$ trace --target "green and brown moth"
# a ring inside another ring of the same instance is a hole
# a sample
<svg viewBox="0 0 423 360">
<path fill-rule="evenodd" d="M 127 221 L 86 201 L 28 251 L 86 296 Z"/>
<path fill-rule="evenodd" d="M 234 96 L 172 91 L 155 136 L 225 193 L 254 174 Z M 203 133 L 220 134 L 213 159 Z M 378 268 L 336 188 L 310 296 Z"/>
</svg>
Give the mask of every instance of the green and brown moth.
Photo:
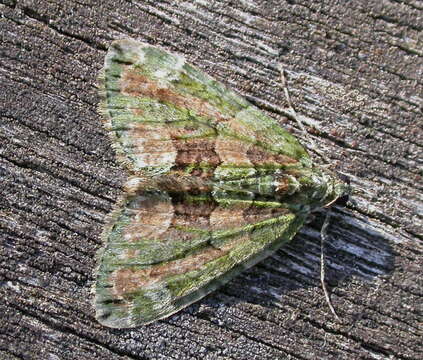
<svg viewBox="0 0 423 360">
<path fill-rule="evenodd" d="M 125 187 L 124 195 L 109 218 L 103 232 L 105 247 L 98 252 L 99 265 L 95 287 L 95 308 L 98 321 L 107 326 L 118 328 L 134 327 L 167 317 L 203 297 L 227 282 L 242 271 L 268 256 L 293 237 L 313 210 L 331 203 L 345 192 L 346 186 L 334 176 L 313 165 L 309 155 L 293 136 L 247 101 L 198 69 L 185 62 L 184 58 L 155 47 L 130 40 L 120 40 L 112 43 L 106 57 L 101 79 L 101 109 L 117 155 L 131 175 Z"/>
</svg>

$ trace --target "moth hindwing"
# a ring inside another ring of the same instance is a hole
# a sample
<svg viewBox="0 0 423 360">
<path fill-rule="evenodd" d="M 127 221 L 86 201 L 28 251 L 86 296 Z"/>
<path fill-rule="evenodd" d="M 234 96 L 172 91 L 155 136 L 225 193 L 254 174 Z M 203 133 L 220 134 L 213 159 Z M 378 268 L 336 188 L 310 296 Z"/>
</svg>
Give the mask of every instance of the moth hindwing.
<svg viewBox="0 0 423 360">
<path fill-rule="evenodd" d="M 244 99 L 178 56 L 156 47 L 129 40 L 120 40 L 112 43 L 106 57 L 101 79 L 101 111 L 118 157 L 131 175 L 117 208 L 110 216 L 103 232 L 104 249 L 99 251 L 99 264 L 95 290 L 96 317 L 103 325 L 120 328 L 135 327 L 169 316 L 206 295 L 270 254 L 293 237 L 312 209 L 328 204 L 344 192 L 344 185 L 335 178 L 314 167 L 308 154 L 295 138 L 270 118 Z"/>
</svg>

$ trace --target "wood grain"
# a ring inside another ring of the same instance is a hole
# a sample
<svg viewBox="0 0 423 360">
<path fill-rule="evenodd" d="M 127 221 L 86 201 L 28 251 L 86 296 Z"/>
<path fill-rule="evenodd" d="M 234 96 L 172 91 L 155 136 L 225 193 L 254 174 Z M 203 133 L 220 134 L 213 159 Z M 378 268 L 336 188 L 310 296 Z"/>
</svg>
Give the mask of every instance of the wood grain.
<svg viewBox="0 0 423 360">
<path fill-rule="evenodd" d="M 390 1 L 229 1 L 26 1 L 2 0 L 0 6 L 0 334 L 0 359 L 349 359 L 387 358 L 414 359 L 422 358 L 423 284 L 421 274 L 423 262 L 422 101 L 423 88 L 422 3 L 416 0 Z M 95 252 L 102 245 L 99 236 L 106 217 L 115 204 L 127 174 L 118 165 L 97 111 L 98 97 L 96 78 L 110 40 L 127 37 L 135 38 L 186 55 L 187 60 L 222 81 L 280 121 L 307 145 L 307 140 L 292 119 L 285 117 L 288 108 L 279 85 L 278 63 L 284 67 L 293 104 L 321 151 L 329 157 L 339 171 L 349 176 L 355 191 L 347 208 L 335 208 L 329 233 L 327 274 L 334 305 L 346 324 L 338 324 L 330 313 L 319 284 L 319 233 L 324 213 L 319 213 L 294 241 L 217 292 L 167 320 L 141 328 L 126 330 L 111 330 L 95 323 L 91 289 L 95 271 Z"/>
</svg>

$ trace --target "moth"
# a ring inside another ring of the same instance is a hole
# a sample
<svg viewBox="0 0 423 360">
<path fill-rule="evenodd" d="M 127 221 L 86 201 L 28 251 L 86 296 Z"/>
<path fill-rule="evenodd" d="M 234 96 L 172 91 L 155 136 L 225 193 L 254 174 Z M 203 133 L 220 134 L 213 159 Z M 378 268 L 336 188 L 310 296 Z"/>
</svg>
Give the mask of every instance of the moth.
<svg viewBox="0 0 423 360">
<path fill-rule="evenodd" d="M 313 210 L 331 203 L 346 192 L 346 185 L 335 176 L 314 166 L 310 157 L 294 136 L 281 127 L 276 120 L 266 115 L 243 98 L 197 68 L 187 63 L 184 58 L 157 47 L 130 40 L 119 40 L 112 43 L 105 58 L 105 65 L 101 75 L 101 110 L 106 128 L 110 132 L 117 157 L 130 174 L 122 197 L 108 219 L 102 235 L 105 246 L 98 253 L 98 271 L 94 289 L 96 318 L 103 325 L 116 328 L 129 328 L 149 323 L 167 317 L 203 297 L 229 281 L 242 271 L 267 257 L 285 243 L 291 240 Z"/>
</svg>

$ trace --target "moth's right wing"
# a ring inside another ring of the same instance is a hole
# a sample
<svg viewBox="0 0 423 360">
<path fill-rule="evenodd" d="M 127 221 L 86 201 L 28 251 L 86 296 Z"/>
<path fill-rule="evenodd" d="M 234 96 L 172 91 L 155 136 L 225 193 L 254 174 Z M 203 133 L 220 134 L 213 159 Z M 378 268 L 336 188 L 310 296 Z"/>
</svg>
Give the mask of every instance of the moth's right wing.
<svg viewBox="0 0 423 360">
<path fill-rule="evenodd" d="M 104 325 L 119 328 L 133 327 L 148 323 L 168 316 L 196 301 L 230 280 L 244 269 L 250 267 L 273 252 L 283 244 L 291 239 L 304 222 L 304 217 L 296 215 L 277 203 L 257 201 L 242 201 L 238 199 L 216 199 L 210 195 L 169 194 L 162 191 L 147 191 L 132 195 L 127 195 L 113 214 L 102 236 L 107 246 L 99 253 L 100 258 L 95 293 L 96 318 Z"/>
</svg>

